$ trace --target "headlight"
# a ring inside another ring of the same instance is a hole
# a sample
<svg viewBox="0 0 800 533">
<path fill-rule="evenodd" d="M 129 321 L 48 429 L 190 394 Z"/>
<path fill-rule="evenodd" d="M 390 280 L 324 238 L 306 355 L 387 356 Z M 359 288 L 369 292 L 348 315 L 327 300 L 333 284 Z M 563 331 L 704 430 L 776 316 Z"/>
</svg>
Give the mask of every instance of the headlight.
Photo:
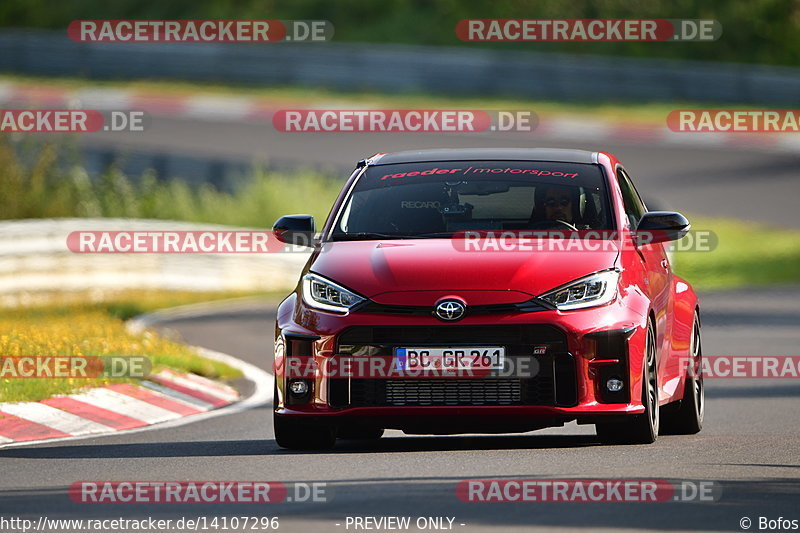
<svg viewBox="0 0 800 533">
<path fill-rule="evenodd" d="M 315 274 L 308 274 L 303 277 L 302 284 L 303 297 L 306 304 L 312 307 L 328 311 L 341 312 L 346 312 L 355 305 L 365 300 L 365 298 L 356 294 L 333 282 Z"/>
<path fill-rule="evenodd" d="M 617 284 L 619 276 L 619 272 L 615 270 L 609 270 L 596 273 L 569 283 L 542 295 L 539 298 L 553 304 L 560 310 L 569 310 L 587 308 L 602 305 L 611 301 L 615 298 L 617 291 Z"/>
</svg>

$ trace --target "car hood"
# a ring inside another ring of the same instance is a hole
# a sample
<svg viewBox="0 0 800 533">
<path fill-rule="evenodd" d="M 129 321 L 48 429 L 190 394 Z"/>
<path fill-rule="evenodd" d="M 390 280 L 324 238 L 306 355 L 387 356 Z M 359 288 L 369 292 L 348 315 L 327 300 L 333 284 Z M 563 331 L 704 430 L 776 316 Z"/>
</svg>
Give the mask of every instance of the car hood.
<svg viewBox="0 0 800 533">
<path fill-rule="evenodd" d="M 593 272 L 614 267 L 619 251 L 617 243 L 606 240 L 602 249 L 571 251 L 485 251 L 479 252 L 458 250 L 450 239 L 418 239 L 385 241 L 346 241 L 325 243 L 315 255 L 310 266 L 311 271 L 326 277 L 380 303 L 400 305 L 427 305 L 444 296 L 461 296 L 471 304 L 510 303 L 523 301 Z"/>
</svg>

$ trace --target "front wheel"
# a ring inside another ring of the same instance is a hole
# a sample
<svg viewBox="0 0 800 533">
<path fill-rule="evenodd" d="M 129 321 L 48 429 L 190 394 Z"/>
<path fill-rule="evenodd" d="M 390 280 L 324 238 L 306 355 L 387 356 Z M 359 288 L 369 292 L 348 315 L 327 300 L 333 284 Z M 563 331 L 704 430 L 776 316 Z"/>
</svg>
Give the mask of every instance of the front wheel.
<svg viewBox="0 0 800 533">
<path fill-rule="evenodd" d="M 653 324 L 649 322 L 648 327 L 644 360 L 642 391 L 642 402 L 645 408 L 645 413 L 631 416 L 629 420 L 621 422 L 605 422 L 596 424 L 596 434 L 602 442 L 612 444 L 649 444 L 655 442 L 659 433 L 660 417 L 656 350 L 655 343 L 655 332 Z"/>
<path fill-rule="evenodd" d="M 667 406 L 664 415 L 664 422 L 662 434 L 685 435 L 698 433 L 702 429 L 704 417 L 704 385 L 702 373 L 702 355 L 699 317 L 695 315 L 686 374 L 683 398 L 675 404 Z"/>
</svg>

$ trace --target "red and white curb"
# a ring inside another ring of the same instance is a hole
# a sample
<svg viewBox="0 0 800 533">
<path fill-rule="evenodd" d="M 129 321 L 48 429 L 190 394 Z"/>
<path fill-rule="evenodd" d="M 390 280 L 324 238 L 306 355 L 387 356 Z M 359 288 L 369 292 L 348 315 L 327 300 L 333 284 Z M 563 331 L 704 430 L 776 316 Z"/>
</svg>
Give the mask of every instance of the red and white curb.
<svg viewBox="0 0 800 533">
<path fill-rule="evenodd" d="M 125 383 L 90 389 L 73 394 L 53 397 L 37 402 L 0 402 L 0 448 L 90 438 L 179 426 L 272 403 L 273 379 L 272 375 L 252 365 L 229 355 L 199 347 L 192 347 L 203 357 L 225 363 L 240 370 L 245 378 L 253 382 L 255 391 L 243 400 L 232 387 L 192 374 L 181 374 L 168 370 L 164 370 L 141 382 L 141 386 Z M 142 323 L 136 319 L 128 323 L 131 330 L 141 330 L 145 324 L 153 324 L 153 319 L 142 317 Z"/>
<path fill-rule="evenodd" d="M 239 396 L 235 389 L 193 374 L 180 374 L 165 370 L 154 375 L 139 386 L 128 383 L 114 384 L 64 396 L 56 396 L 37 402 L 0 402 L 0 442 L 5 443 L 89 435 L 145 426 L 209 411 L 238 401 Z"/>
<path fill-rule="evenodd" d="M 271 122 L 276 111 L 287 108 L 307 108 L 307 102 L 283 102 L 278 106 L 274 100 L 256 97 L 211 94 L 177 95 L 113 88 L 82 88 L 72 89 L 6 82 L 0 82 L 0 105 L 12 108 L 47 108 L 51 109 L 88 108 L 100 111 L 109 110 L 141 110 L 155 116 L 168 116 L 220 121 L 258 121 Z M 669 130 L 665 124 L 649 123 L 644 124 L 600 119 L 560 117 L 541 117 L 537 128 L 531 132 L 511 132 L 453 133 L 459 135 L 503 136 L 507 138 L 544 138 L 590 141 L 606 140 L 635 143 L 709 147 L 786 152 L 800 151 L 800 133 L 680 133 Z M 341 102 L 314 104 L 315 109 L 335 109 L 344 107 Z"/>
</svg>

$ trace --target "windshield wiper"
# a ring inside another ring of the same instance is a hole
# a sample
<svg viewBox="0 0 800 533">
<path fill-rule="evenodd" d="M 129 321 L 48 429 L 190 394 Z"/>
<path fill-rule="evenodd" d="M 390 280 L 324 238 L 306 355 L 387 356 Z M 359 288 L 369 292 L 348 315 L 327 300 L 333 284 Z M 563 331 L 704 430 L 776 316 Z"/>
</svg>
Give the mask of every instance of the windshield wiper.
<svg viewBox="0 0 800 533">
<path fill-rule="evenodd" d="M 413 234 L 409 235 L 399 234 L 388 234 L 372 232 L 359 232 L 357 233 L 350 233 L 334 234 L 331 238 L 332 241 L 364 240 L 385 239 L 418 239 L 444 237 L 451 237 L 454 232 L 440 232 Z"/>
<path fill-rule="evenodd" d="M 332 235 L 331 240 L 336 241 L 363 240 L 388 239 L 396 239 L 407 238 L 408 236 L 397 234 L 389 234 L 370 232 L 358 232 L 356 233 L 341 233 Z"/>
<path fill-rule="evenodd" d="M 408 238 L 431 238 L 448 237 L 452 237 L 454 234 L 454 232 L 450 231 L 448 232 L 440 232 L 424 233 L 416 234 L 408 236 Z"/>
</svg>

